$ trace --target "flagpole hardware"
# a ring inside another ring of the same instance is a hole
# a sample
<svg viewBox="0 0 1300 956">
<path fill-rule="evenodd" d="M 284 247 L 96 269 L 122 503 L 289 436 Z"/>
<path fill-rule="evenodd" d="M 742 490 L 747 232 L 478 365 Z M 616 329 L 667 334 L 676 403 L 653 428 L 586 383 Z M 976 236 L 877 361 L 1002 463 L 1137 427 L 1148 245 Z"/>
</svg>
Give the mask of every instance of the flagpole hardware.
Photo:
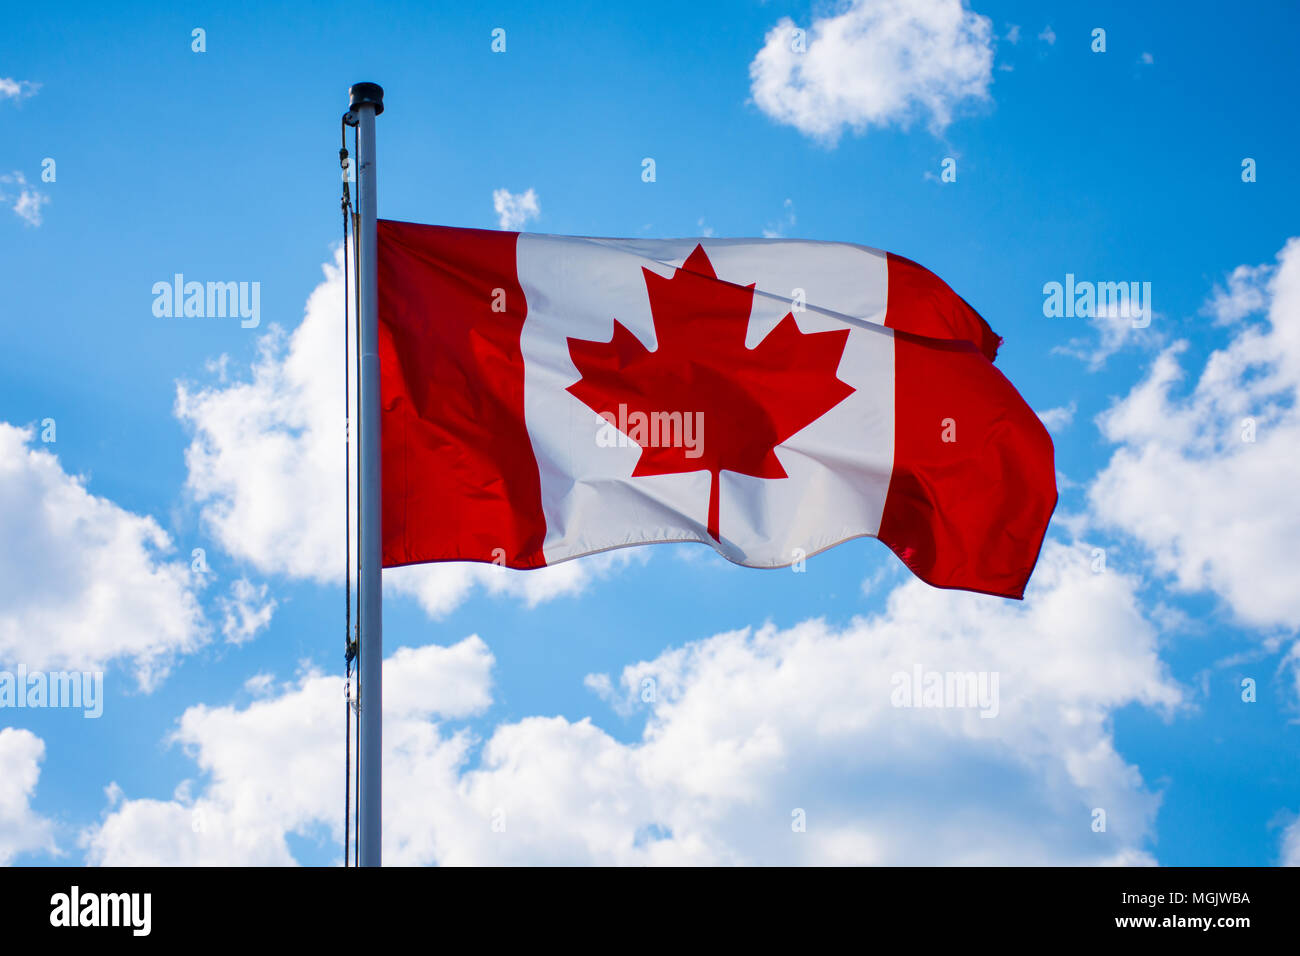
<svg viewBox="0 0 1300 956">
<path fill-rule="evenodd" d="M 355 113 L 361 105 L 370 105 L 374 107 L 376 117 L 384 112 L 383 100 L 384 92 L 380 84 L 365 82 L 352 85 L 349 90 L 350 103 L 349 112 Z"/>
</svg>

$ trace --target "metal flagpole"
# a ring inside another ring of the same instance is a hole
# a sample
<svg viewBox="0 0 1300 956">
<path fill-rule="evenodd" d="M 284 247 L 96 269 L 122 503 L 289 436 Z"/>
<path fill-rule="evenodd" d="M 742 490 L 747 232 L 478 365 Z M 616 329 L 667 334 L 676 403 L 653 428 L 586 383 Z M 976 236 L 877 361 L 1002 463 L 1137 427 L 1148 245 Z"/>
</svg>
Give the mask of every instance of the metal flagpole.
<svg viewBox="0 0 1300 956">
<path fill-rule="evenodd" d="M 358 846 L 360 866 L 381 866 L 382 738 L 382 644 L 380 394 L 378 336 L 375 118 L 383 109 L 383 89 L 376 83 L 359 83 L 350 87 L 350 109 L 357 123 L 357 174 L 359 221 L 360 356 L 359 409 L 360 480 L 359 551 L 361 566 L 359 589 L 360 635 L 358 689 Z"/>
</svg>

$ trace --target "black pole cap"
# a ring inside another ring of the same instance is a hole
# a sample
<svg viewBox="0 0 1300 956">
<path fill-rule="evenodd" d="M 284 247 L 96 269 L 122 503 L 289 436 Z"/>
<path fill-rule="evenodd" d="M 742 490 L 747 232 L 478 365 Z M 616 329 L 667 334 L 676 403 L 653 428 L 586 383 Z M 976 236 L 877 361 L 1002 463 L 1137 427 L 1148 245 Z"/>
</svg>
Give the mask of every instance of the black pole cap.
<svg viewBox="0 0 1300 956">
<path fill-rule="evenodd" d="M 381 114 L 384 109 L 383 98 L 384 92 L 381 86 L 375 83 L 364 82 L 352 85 L 349 90 L 350 102 L 350 110 L 355 112 L 360 105 L 373 105 L 375 109 L 375 115 Z"/>
</svg>

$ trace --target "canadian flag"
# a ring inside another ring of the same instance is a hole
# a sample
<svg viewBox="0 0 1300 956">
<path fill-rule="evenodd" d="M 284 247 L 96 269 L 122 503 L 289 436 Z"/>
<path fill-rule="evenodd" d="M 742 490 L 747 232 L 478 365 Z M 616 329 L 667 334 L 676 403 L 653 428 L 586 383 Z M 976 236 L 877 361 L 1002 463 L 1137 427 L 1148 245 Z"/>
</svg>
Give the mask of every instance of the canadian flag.
<svg viewBox="0 0 1300 956">
<path fill-rule="evenodd" d="M 466 559 L 527 570 L 614 548 L 661 542 L 704 542 L 736 564 L 769 568 L 786 566 L 851 538 L 874 535 L 929 584 L 1020 598 L 1032 571 L 1057 497 L 1052 442 L 1036 415 L 992 363 L 1000 340 L 974 310 L 930 272 L 902 257 L 850 244 L 787 240 L 577 238 L 379 221 L 378 234 L 384 566 Z"/>
</svg>

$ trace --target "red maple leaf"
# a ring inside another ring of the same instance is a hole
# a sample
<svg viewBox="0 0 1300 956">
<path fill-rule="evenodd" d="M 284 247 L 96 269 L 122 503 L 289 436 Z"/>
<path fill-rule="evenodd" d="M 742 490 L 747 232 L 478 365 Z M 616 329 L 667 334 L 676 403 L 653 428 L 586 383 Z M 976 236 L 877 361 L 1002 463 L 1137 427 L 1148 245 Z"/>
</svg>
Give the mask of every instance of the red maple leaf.
<svg viewBox="0 0 1300 956">
<path fill-rule="evenodd" d="M 722 470 L 769 479 L 788 477 L 773 450 L 855 391 L 835 376 L 850 330 L 803 333 L 789 312 L 755 348 L 745 346 L 755 285 L 742 286 L 718 279 L 703 248 L 699 244 L 670 279 L 643 268 L 658 347 L 651 352 L 616 318 L 609 343 L 568 338 L 570 356 L 582 377 L 567 390 L 611 423 L 635 420 L 637 411 L 662 428 L 618 427 L 642 448 L 633 477 L 709 470 L 711 477 L 707 532 L 719 542 L 719 477 Z M 694 415 L 703 428 L 697 448 L 688 447 L 683 440 L 664 442 L 674 413 Z"/>
</svg>

